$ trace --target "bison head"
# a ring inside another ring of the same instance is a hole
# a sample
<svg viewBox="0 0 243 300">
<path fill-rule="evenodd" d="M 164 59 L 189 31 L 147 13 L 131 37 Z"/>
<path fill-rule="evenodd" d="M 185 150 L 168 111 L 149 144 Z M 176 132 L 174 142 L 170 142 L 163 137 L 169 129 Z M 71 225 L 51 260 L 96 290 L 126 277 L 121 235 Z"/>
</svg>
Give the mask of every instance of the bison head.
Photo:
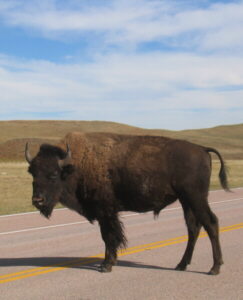
<svg viewBox="0 0 243 300">
<path fill-rule="evenodd" d="M 74 167 L 71 163 L 71 152 L 67 144 L 67 152 L 58 147 L 46 144 L 42 145 L 37 155 L 32 160 L 28 147 L 28 142 L 25 149 L 25 157 L 29 165 L 28 172 L 32 175 L 33 179 L 33 188 L 32 203 L 45 217 L 49 218 L 52 212 L 55 205 L 59 202 L 62 195 L 64 191 L 65 182 L 69 174 L 73 172 Z"/>
</svg>

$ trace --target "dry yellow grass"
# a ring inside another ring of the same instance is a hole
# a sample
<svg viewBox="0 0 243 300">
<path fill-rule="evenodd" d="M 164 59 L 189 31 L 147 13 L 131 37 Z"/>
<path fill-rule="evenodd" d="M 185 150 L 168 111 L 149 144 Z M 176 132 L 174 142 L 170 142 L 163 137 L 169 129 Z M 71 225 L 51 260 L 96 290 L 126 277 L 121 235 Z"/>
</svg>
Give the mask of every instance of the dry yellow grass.
<svg viewBox="0 0 243 300">
<path fill-rule="evenodd" d="M 1 163 L 0 166 L 0 214 L 7 214 L 20 212 L 24 212 L 34 210 L 34 207 L 31 206 L 32 181 L 31 177 L 27 171 L 27 163 Z"/>
<path fill-rule="evenodd" d="M 9 162 L 7 163 L 0 163 L 0 214 L 10 214 L 14 213 L 32 211 L 36 209 L 31 205 L 32 187 L 32 178 L 27 171 L 28 166 L 25 162 L 15 163 Z M 230 187 L 243 187 L 243 160 L 230 160 L 226 162 L 229 169 L 229 179 Z M 210 190 L 221 188 L 219 184 L 218 175 L 219 165 L 219 161 L 215 160 L 213 163 L 213 168 L 211 184 Z"/>
<path fill-rule="evenodd" d="M 230 188 L 241 187 L 243 187 L 243 160 L 227 160 L 226 163 L 227 170 Z M 213 165 L 211 178 L 211 182 L 210 189 L 212 190 L 220 188 L 218 176 L 220 165 L 220 164 L 219 160 L 213 160 Z"/>
<path fill-rule="evenodd" d="M 29 165 L 25 162 L 5 162 L 0 164 L 0 200 L 0 215 L 7 214 L 12 214 L 16 213 L 25 212 L 35 211 L 37 209 L 31 204 L 32 192 L 32 177 L 27 171 Z"/>
</svg>

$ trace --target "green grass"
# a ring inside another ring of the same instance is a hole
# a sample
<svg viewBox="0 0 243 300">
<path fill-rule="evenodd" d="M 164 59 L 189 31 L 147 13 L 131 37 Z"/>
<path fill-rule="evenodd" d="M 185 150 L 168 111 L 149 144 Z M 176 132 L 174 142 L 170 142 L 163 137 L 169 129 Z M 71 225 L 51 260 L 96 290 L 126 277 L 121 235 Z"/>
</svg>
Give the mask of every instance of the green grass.
<svg viewBox="0 0 243 300">
<path fill-rule="evenodd" d="M 0 209 L 0 215 L 6 214 L 10 214 L 24 212 L 35 211 L 36 209 L 32 206 L 31 202 L 32 192 L 32 178 L 27 171 L 28 166 L 27 163 L 21 162 L 16 163 L 10 162 L 2 162 L 0 165 Z M 230 187 L 243 187 L 243 160 L 230 160 L 226 162 L 229 169 L 229 179 Z M 210 189 L 221 189 L 218 178 L 219 162 L 215 160 L 213 163 L 213 169 L 211 181 L 211 185 Z"/>
</svg>

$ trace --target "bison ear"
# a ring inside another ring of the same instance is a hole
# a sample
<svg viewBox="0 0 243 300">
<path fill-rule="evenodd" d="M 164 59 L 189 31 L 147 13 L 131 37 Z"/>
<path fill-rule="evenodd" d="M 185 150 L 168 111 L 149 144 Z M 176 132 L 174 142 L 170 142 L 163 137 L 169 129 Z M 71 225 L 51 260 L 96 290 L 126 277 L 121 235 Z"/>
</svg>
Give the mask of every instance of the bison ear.
<svg viewBox="0 0 243 300">
<path fill-rule="evenodd" d="M 63 167 L 62 166 L 61 178 L 64 180 L 71 174 L 73 173 L 75 169 L 74 165 L 70 164 L 67 165 Z"/>
</svg>

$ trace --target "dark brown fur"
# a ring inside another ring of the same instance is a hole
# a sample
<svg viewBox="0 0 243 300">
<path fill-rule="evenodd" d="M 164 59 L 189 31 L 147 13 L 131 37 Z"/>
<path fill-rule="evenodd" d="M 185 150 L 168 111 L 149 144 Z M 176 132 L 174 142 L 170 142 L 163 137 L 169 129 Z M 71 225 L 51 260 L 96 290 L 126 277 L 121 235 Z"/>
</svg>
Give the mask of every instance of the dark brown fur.
<svg viewBox="0 0 243 300">
<path fill-rule="evenodd" d="M 211 158 L 208 152 L 213 152 L 220 158 L 221 166 L 219 177 L 223 188 L 227 190 L 227 179 L 223 160 L 219 153 L 214 148 L 207 148 L 184 141 L 162 137 L 144 136 L 133 136 L 99 133 L 93 133 L 85 134 L 74 132 L 69 134 L 56 146 L 42 145 L 38 154 L 30 163 L 29 171 L 33 176 L 33 203 L 46 217 L 50 216 L 55 204 L 59 202 L 83 215 L 92 223 L 96 219 L 99 223 L 102 237 L 105 243 L 106 249 L 105 259 L 101 266 L 101 271 L 106 272 L 111 270 L 116 261 L 118 248 L 126 246 L 126 240 L 121 222 L 118 216 L 119 211 L 129 211 L 142 212 L 153 211 L 156 216 L 159 214 L 160 210 L 178 199 L 182 205 L 187 226 L 189 238 L 186 250 L 180 262 L 177 266 L 176 270 L 185 270 L 191 259 L 193 251 L 201 226 L 205 228 L 211 241 L 213 252 L 214 263 L 209 274 L 218 274 L 223 261 L 220 247 L 218 231 L 218 220 L 209 207 L 207 199 L 211 172 Z M 72 155 L 72 162 L 65 163 L 62 168 L 58 162 L 64 160 L 66 156 L 66 144 L 70 147 Z"/>
</svg>

